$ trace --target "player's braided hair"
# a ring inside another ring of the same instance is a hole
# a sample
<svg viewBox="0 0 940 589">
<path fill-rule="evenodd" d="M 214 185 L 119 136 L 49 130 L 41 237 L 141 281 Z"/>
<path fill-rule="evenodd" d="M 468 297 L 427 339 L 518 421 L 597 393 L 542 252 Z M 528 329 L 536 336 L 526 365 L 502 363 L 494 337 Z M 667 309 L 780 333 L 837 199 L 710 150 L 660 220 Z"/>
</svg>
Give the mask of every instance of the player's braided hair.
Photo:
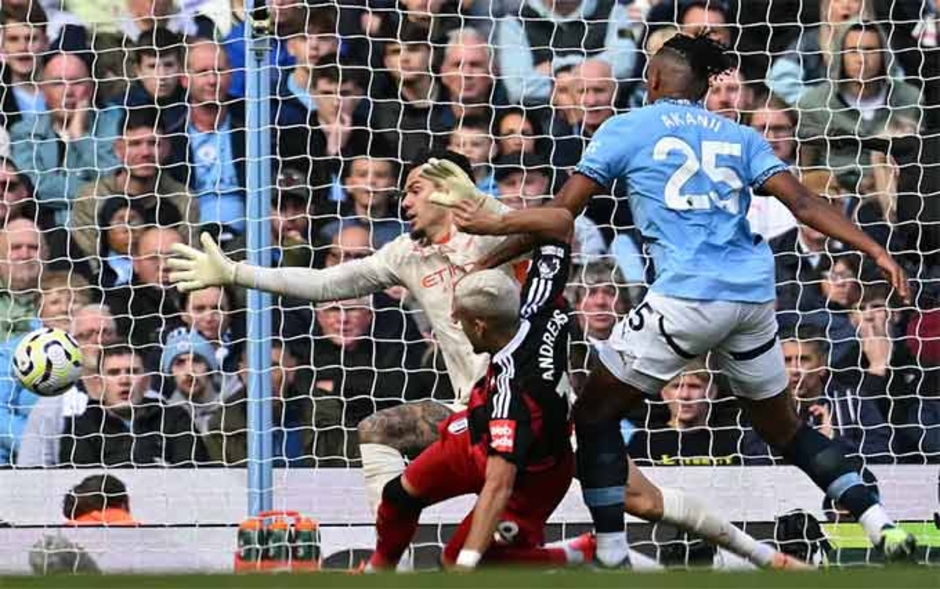
<svg viewBox="0 0 940 589">
<path fill-rule="evenodd" d="M 735 62 L 725 46 L 709 37 L 704 32 L 694 37 L 682 34 L 677 34 L 667 41 L 663 47 L 680 54 L 689 65 L 696 79 L 702 83 L 701 96 L 707 91 L 709 80 L 714 76 L 720 75 L 734 68 Z"/>
</svg>

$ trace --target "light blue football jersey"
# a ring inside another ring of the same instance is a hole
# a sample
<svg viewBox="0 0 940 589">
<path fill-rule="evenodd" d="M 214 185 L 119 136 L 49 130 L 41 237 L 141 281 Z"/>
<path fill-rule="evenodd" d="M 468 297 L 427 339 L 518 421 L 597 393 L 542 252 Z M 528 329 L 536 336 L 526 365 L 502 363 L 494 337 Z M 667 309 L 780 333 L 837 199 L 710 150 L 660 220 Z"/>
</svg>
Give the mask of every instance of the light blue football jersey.
<svg viewBox="0 0 940 589">
<path fill-rule="evenodd" d="M 788 169 L 774 154 L 765 139 L 752 129 L 711 113 L 699 104 L 680 100 L 664 99 L 626 114 L 611 117 L 598 129 L 576 170 L 607 188 L 617 179 L 627 183 L 630 211 L 655 263 L 656 277 L 651 289 L 659 294 L 694 300 L 764 303 L 775 299 L 773 256 L 767 244 L 752 232 L 746 218 L 751 198 L 750 188 L 758 188 L 773 175 Z"/>
</svg>

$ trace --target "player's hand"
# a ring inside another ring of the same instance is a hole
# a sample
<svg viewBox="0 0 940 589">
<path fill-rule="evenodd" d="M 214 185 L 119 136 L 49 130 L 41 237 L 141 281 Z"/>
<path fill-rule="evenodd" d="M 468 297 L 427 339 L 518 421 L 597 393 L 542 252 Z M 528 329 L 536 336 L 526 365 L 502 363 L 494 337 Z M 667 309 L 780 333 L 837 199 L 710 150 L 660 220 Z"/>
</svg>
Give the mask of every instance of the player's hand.
<svg viewBox="0 0 940 589">
<path fill-rule="evenodd" d="M 171 249 L 177 256 L 167 260 L 167 264 L 175 270 L 169 276 L 171 282 L 176 284 L 179 291 L 184 292 L 194 291 L 213 286 L 223 286 L 232 284 L 235 280 L 236 264 L 227 258 L 216 243 L 208 233 L 203 233 L 200 238 L 204 252 L 183 244 L 174 244 Z"/>
<path fill-rule="evenodd" d="M 904 302 L 909 304 L 911 301 L 910 289 L 906 273 L 886 251 L 882 250 L 874 259 L 875 263 Z"/>
<path fill-rule="evenodd" d="M 451 161 L 435 158 L 431 158 L 421 169 L 420 175 L 434 183 L 436 189 L 429 197 L 430 201 L 441 206 L 452 207 L 463 201 L 478 203 L 489 197 L 478 190 L 473 181 L 461 168 Z"/>
<path fill-rule="evenodd" d="M 464 200 L 459 202 L 452 207 L 453 220 L 454 224 L 461 232 L 480 235 L 494 235 L 502 220 L 501 216 L 492 212 L 483 207 L 481 202 L 475 202 Z"/>
</svg>

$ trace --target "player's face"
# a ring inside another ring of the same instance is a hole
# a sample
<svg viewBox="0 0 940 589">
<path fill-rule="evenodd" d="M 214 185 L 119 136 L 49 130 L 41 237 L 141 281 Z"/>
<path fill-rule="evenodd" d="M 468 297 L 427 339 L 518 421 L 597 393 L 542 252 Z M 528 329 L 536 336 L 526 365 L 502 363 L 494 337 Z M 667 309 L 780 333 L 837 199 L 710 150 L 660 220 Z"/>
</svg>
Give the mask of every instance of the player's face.
<svg viewBox="0 0 940 589">
<path fill-rule="evenodd" d="M 678 376 L 668 383 L 662 391 L 663 400 L 668 404 L 671 416 L 670 423 L 675 429 L 682 429 L 704 425 L 707 419 L 709 404 L 709 389 L 710 381 L 706 374 L 690 373 Z"/>
<path fill-rule="evenodd" d="M 192 292 L 188 300 L 186 312 L 184 318 L 191 328 L 196 329 L 200 334 L 211 342 L 220 341 L 227 328 L 228 318 L 227 313 L 228 307 L 224 291 L 216 286 Z"/>
<path fill-rule="evenodd" d="M 103 363 L 101 376 L 103 380 L 102 399 L 106 407 L 115 410 L 127 409 L 132 403 L 139 403 L 143 398 L 149 383 L 140 356 L 127 354 L 107 357 Z"/>
<path fill-rule="evenodd" d="M 850 31 L 845 38 L 842 57 L 844 79 L 859 82 L 869 82 L 884 74 L 884 61 L 882 55 L 883 50 L 880 37 L 877 32 L 870 30 L 868 31 Z"/>
<path fill-rule="evenodd" d="M 450 222 L 450 214 L 447 209 L 430 202 L 429 198 L 434 190 L 434 183 L 420 176 L 420 168 L 416 168 L 410 172 L 406 181 L 405 194 L 401 204 L 405 219 L 411 223 L 411 234 L 414 239 L 421 240 L 434 237 L 448 231 Z"/>
<path fill-rule="evenodd" d="M 821 396 L 823 392 L 827 372 L 823 361 L 823 357 L 816 343 L 791 340 L 781 343 L 791 389 L 796 397 L 803 399 L 812 399 Z"/>
<path fill-rule="evenodd" d="M 795 160 L 797 146 L 795 138 L 794 127 L 789 117 L 782 111 L 771 108 L 762 108 L 755 111 L 751 117 L 750 126 L 763 135 L 771 145 L 775 156 L 785 162 L 791 162 Z"/>
</svg>

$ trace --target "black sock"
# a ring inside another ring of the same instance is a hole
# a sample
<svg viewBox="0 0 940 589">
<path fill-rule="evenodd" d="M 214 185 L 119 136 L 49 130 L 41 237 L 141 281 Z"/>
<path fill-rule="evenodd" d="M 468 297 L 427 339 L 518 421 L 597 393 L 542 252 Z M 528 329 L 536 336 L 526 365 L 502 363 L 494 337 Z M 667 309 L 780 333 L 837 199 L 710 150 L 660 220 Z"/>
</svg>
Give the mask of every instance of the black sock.
<svg viewBox="0 0 940 589">
<path fill-rule="evenodd" d="M 577 464 L 584 500 L 591 513 L 596 532 L 601 533 L 624 531 L 624 494 L 627 478 L 627 459 L 625 447 L 618 422 L 593 425 L 578 425 L 576 430 L 578 442 Z"/>
</svg>

